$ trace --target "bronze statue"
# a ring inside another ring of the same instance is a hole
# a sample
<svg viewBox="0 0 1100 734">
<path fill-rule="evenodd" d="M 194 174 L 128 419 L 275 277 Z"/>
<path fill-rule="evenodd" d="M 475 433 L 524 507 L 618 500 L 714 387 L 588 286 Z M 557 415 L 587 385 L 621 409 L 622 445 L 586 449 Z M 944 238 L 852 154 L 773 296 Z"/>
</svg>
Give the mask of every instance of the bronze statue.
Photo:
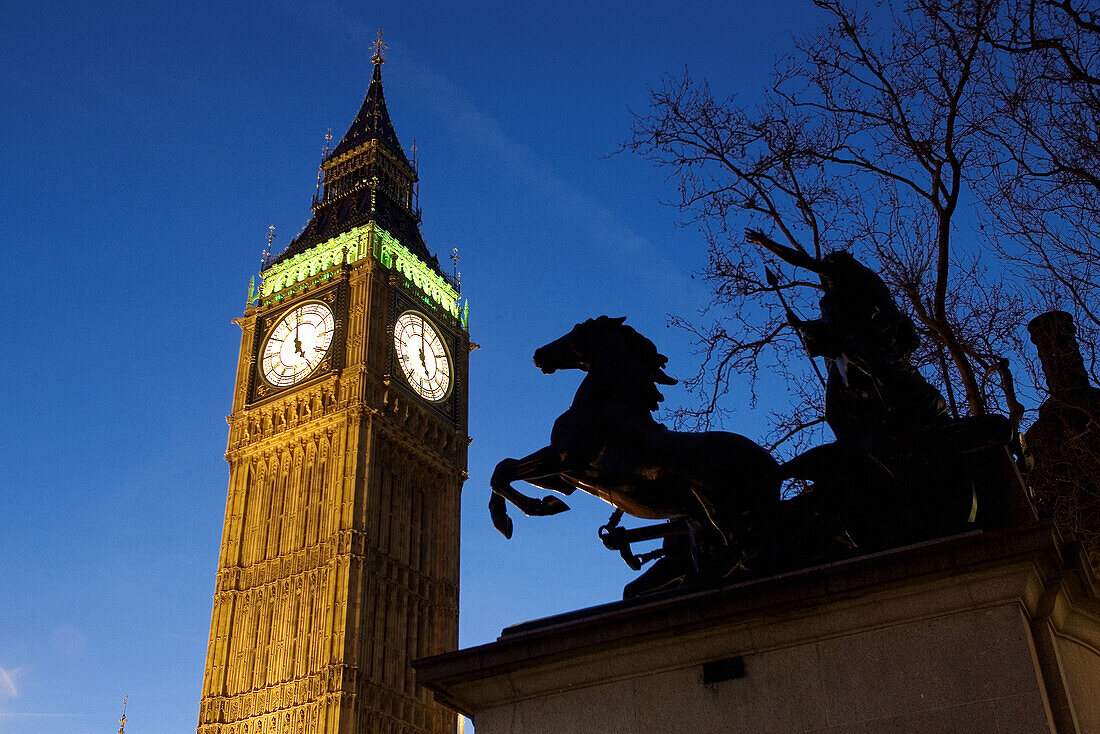
<svg viewBox="0 0 1100 734">
<path fill-rule="evenodd" d="M 506 501 L 531 516 L 552 515 L 569 509 L 565 502 L 552 495 L 537 499 L 516 491 L 511 482 L 522 481 L 567 495 L 580 488 L 617 508 L 599 532 L 600 539 L 637 571 L 648 561 L 656 562 L 623 591 L 628 597 L 686 584 L 772 573 L 859 550 L 872 550 L 1007 522 L 1004 470 L 1012 465 L 1006 449 L 1014 437 L 1009 420 L 999 415 L 951 420 L 941 394 L 920 375 L 910 358 L 919 341 L 913 322 L 898 308 L 880 277 L 847 253 L 835 252 L 818 259 L 776 243 L 759 232 L 749 232 L 750 239 L 789 263 L 818 274 L 823 292 L 820 317 L 803 321 L 788 309 L 788 317 L 810 354 L 828 360 L 824 415 L 837 440 L 811 449 L 780 466 L 767 451 L 742 435 L 724 432 L 684 433 L 669 430 L 651 417 L 663 398 L 656 385 L 676 383 L 663 371 L 667 358 L 622 319 L 603 316 L 576 325 L 570 333 L 535 351 L 534 363 L 547 374 L 563 368 L 587 372 L 569 409 L 555 421 L 549 445 L 521 459 L 504 459 L 493 472 L 489 507 L 494 526 L 508 538 L 513 530 Z M 782 502 L 779 489 L 783 479 L 803 479 L 809 490 Z M 638 556 L 631 547 L 636 541 L 663 539 L 662 548 Z M 624 514 L 663 522 L 631 529 L 619 525 Z"/>
<path fill-rule="evenodd" d="M 689 433 L 671 431 L 651 417 L 663 397 L 656 386 L 676 384 L 663 370 L 667 360 L 649 340 L 624 323 L 625 319 L 602 316 L 576 325 L 568 334 L 536 350 L 533 361 L 547 375 L 559 369 L 578 369 L 587 373 L 569 409 L 554 422 L 549 445 L 521 459 L 505 459 L 498 464 L 491 479 L 492 495 L 489 506 L 494 526 L 508 538 L 514 529 L 504 504 L 506 499 L 528 515 L 552 515 L 569 509 L 565 502 L 551 495 L 538 500 L 521 493 L 510 485 L 518 480 L 567 495 L 579 488 L 612 504 L 618 510 L 600 533 L 607 546 L 619 550 L 634 568 L 643 561 L 629 552 L 629 543 L 643 538 L 669 537 L 663 559 L 648 575 L 662 578 L 659 584 L 647 582 L 642 586 L 662 586 L 692 574 L 721 575 L 735 565 L 757 520 L 771 515 L 780 501 L 778 464 L 768 452 L 744 436 L 723 432 Z M 623 512 L 638 518 L 674 521 L 639 531 L 625 531 L 617 525 Z"/>
</svg>

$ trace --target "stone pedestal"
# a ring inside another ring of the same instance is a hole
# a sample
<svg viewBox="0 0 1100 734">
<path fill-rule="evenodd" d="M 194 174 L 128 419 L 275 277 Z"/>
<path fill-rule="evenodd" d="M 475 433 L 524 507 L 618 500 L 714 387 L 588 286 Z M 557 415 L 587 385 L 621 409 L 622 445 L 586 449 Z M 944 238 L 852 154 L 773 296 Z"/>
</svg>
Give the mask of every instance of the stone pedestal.
<svg viewBox="0 0 1100 734">
<path fill-rule="evenodd" d="M 495 643 L 416 661 L 417 679 L 442 701 L 473 718 L 478 734 L 651 734 L 657 732 L 872 732 L 1000 734 L 1100 732 L 1100 596 L 1078 553 L 1067 552 L 1049 523 L 1024 528 L 962 535 L 717 589 L 611 604 L 508 628 Z"/>
</svg>

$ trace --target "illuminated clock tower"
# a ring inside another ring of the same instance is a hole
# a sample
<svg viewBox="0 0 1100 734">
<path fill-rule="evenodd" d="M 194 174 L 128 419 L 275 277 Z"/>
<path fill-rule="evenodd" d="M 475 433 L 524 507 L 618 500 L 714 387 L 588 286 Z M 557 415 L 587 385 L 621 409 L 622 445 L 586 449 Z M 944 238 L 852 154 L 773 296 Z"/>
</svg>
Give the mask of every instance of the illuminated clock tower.
<svg viewBox="0 0 1100 734">
<path fill-rule="evenodd" d="M 382 43 L 378 39 L 369 91 L 350 129 L 321 164 L 323 185 L 314 200 L 310 222 L 282 253 L 265 264 L 261 285 L 238 320 L 242 335 L 228 439 L 229 484 L 198 725 L 199 734 L 374 734 L 382 732 L 454 734 L 456 718 L 416 684 L 408 661 L 457 647 L 460 489 L 466 476 L 468 336 L 464 303 L 421 238 L 414 194 L 417 174 L 402 150 L 386 109 L 381 81 Z"/>
</svg>

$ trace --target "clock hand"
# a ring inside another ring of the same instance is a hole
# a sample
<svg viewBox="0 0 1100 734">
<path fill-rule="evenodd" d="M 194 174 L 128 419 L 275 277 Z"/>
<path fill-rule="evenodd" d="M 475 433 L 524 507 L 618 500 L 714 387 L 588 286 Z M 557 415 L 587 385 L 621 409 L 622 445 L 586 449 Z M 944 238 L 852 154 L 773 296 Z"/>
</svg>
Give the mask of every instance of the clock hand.
<svg viewBox="0 0 1100 734">
<path fill-rule="evenodd" d="M 418 353 L 419 355 L 422 372 L 425 378 L 430 378 L 430 376 L 425 357 L 423 349 L 420 349 Z"/>
</svg>

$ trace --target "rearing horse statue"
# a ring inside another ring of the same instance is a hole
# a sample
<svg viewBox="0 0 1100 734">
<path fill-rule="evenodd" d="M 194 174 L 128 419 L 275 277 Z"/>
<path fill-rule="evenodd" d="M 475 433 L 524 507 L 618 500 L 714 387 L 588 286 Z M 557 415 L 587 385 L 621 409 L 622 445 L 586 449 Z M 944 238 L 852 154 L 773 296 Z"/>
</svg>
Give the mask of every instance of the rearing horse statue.
<svg viewBox="0 0 1100 734">
<path fill-rule="evenodd" d="M 567 495 L 580 488 L 618 508 L 609 526 L 616 525 L 622 512 L 642 519 L 666 519 L 680 522 L 691 539 L 691 556 L 698 568 L 700 546 L 736 551 L 746 524 L 772 515 L 780 501 L 778 464 L 766 450 L 742 435 L 724 432 L 671 432 L 651 415 L 663 398 L 656 385 L 677 383 L 662 370 L 668 361 L 649 340 L 624 323 L 625 318 L 598 317 L 576 325 L 571 332 L 535 351 L 534 364 L 548 375 L 559 369 L 578 369 L 587 373 L 569 409 L 554 422 L 549 445 L 521 459 L 505 459 L 498 464 L 491 479 L 492 494 L 489 507 L 494 526 L 509 539 L 514 528 L 504 500 L 508 500 L 528 516 L 552 515 L 569 509 L 567 503 L 552 495 L 539 499 L 522 494 L 510 485 L 518 480 Z M 658 532 L 647 537 L 675 534 Z"/>
</svg>

